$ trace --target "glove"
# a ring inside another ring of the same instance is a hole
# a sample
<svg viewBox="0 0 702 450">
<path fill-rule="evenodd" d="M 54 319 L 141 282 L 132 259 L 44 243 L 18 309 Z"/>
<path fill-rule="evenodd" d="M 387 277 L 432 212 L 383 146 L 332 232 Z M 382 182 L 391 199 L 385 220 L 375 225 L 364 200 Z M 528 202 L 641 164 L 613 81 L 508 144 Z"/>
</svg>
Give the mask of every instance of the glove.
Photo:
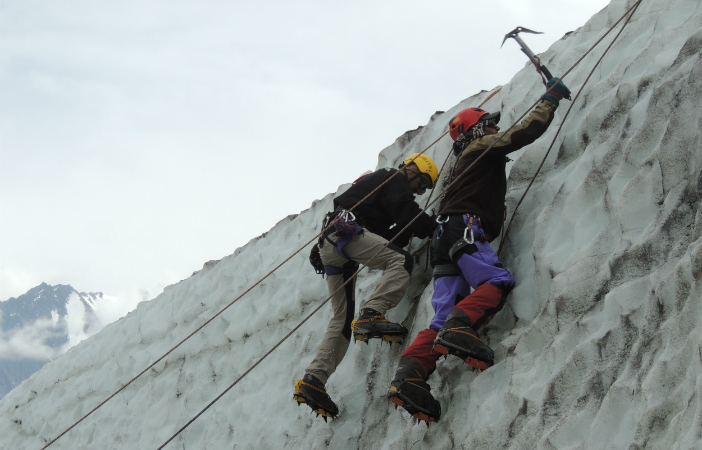
<svg viewBox="0 0 702 450">
<path fill-rule="evenodd" d="M 554 77 L 547 82 L 547 88 L 549 89 L 555 85 L 555 87 L 548 93 L 544 96 L 544 100 L 548 100 L 558 107 L 559 103 L 559 100 L 563 98 L 570 100 L 570 91 L 563 82 L 559 82 L 560 78 Z"/>
<path fill-rule="evenodd" d="M 324 269 L 324 265 L 321 259 L 319 248 L 316 243 L 312 248 L 310 253 L 309 260 L 315 271 L 318 274 L 324 275 L 325 271 Z"/>
</svg>

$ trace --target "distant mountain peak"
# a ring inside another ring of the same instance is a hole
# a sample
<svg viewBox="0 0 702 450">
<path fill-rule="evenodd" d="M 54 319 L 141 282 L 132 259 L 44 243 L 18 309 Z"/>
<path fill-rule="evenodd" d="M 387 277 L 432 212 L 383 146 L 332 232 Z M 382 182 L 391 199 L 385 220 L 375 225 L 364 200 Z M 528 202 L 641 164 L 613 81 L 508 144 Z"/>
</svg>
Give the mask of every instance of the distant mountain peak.
<svg viewBox="0 0 702 450">
<path fill-rule="evenodd" d="M 104 295 L 100 292 L 94 293 L 77 292 L 71 285 L 51 285 L 43 283 L 28 290 L 25 294 L 0 302 L 0 337 L 1 341 L 0 354 L 0 398 L 37 370 L 47 361 L 57 358 L 68 349 L 101 329 L 103 325 L 98 318 L 95 312 Z"/>
</svg>

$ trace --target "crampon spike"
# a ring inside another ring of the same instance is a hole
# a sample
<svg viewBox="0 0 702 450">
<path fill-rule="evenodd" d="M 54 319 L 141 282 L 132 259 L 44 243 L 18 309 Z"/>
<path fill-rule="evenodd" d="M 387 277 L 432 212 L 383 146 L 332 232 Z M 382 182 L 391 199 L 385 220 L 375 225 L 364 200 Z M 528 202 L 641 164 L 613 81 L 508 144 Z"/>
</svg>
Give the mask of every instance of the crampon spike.
<svg viewBox="0 0 702 450">
<path fill-rule="evenodd" d="M 327 422 L 327 416 L 323 416 L 323 418 L 325 422 L 326 424 Z"/>
</svg>

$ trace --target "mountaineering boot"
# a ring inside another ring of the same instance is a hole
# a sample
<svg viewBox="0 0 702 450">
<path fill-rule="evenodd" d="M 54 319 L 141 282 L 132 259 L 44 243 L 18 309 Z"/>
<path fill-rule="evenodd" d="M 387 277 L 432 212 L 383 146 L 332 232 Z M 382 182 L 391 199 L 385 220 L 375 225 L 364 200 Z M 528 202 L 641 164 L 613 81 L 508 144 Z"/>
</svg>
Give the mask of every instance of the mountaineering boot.
<svg viewBox="0 0 702 450">
<path fill-rule="evenodd" d="M 352 321 L 351 326 L 355 340 L 367 342 L 372 338 L 380 338 L 385 341 L 391 342 L 401 342 L 402 338 L 407 335 L 408 331 L 402 324 L 389 322 L 380 312 L 370 308 L 363 308 L 360 312 L 357 320 Z"/>
<path fill-rule="evenodd" d="M 470 321 L 466 313 L 458 308 L 454 308 L 449 314 L 443 326 L 434 341 L 434 345 L 433 350 L 444 355 L 456 355 L 473 367 L 482 370 L 486 369 L 494 364 L 494 354 L 493 350 L 482 342 L 478 337 L 477 332 L 470 327 Z"/>
<path fill-rule="evenodd" d="M 441 413 L 441 408 L 439 402 L 433 398 L 430 392 L 430 386 L 426 383 L 423 370 L 419 362 L 409 357 L 401 357 L 395 377 L 388 392 L 388 400 L 397 406 L 401 406 L 406 410 L 414 417 L 427 423 L 439 420 Z"/>
<path fill-rule="evenodd" d="M 302 379 L 297 381 L 295 385 L 294 398 L 298 403 L 306 403 L 313 411 L 322 416 L 326 422 L 328 417 L 335 418 L 338 414 L 338 409 L 325 390 L 324 384 L 314 376 L 309 374 L 305 374 Z"/>
</svg>

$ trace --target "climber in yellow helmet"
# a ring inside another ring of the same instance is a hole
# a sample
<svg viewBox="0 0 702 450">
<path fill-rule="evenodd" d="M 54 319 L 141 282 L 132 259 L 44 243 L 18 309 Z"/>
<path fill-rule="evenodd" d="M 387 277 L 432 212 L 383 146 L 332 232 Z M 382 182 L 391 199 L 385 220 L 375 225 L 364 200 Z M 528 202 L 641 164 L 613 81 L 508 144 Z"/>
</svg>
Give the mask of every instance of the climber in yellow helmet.
<svg viewBox="0 0 702 450">
<path fill-rule="evenodd" d="M 334 199 L 335 210 L 326 215 L 323 224 L 324 229 L 340 216 L 339 220 L 324 233 L 310 255 L 310 260 L 318 274 L 326 274 L 329 294 L 339 291 L 331 298 L 333 316 L 314 358 L 305 371 L 305 376 L 295 384 L 294 399 L 300 403 L 305 403 L 326 419 L 338 415 L 338 409 L 325 390 L 325 383 L 342 361 L 352 338 L 364 342 L 374 338 L 389 342 L 399 342 L 408 332 L 402 324 L 389 322 L 385 317 L 386 311 L 396 306 L 404 296 L 408 286 L 413 265 L 413 257 L 401 248 L 408 244 L 412 234 L 419 238 L 428 238 L 437 226 L 435 219 L 421 211 L 414 199 L 414 194 L 422 194 L 437 182 L 438 171 L 433 160 L 426 155 L 414 154 L 402 161 L 398 169 L 383 168 L 357 179 L 348 190 Z M 360 263 L 384 271 L 371 296 L 361 305 L 358 318 L 352 321 L 355 309 L 355 281 L 349 282 L 344 289 L 338 290 L 358 269 Z M 387 242 L 415 218 L 417 218 L 406 231 L 386 247 Z M 363 199 L 353 211 L 348 211 Z"/>
</svg>

